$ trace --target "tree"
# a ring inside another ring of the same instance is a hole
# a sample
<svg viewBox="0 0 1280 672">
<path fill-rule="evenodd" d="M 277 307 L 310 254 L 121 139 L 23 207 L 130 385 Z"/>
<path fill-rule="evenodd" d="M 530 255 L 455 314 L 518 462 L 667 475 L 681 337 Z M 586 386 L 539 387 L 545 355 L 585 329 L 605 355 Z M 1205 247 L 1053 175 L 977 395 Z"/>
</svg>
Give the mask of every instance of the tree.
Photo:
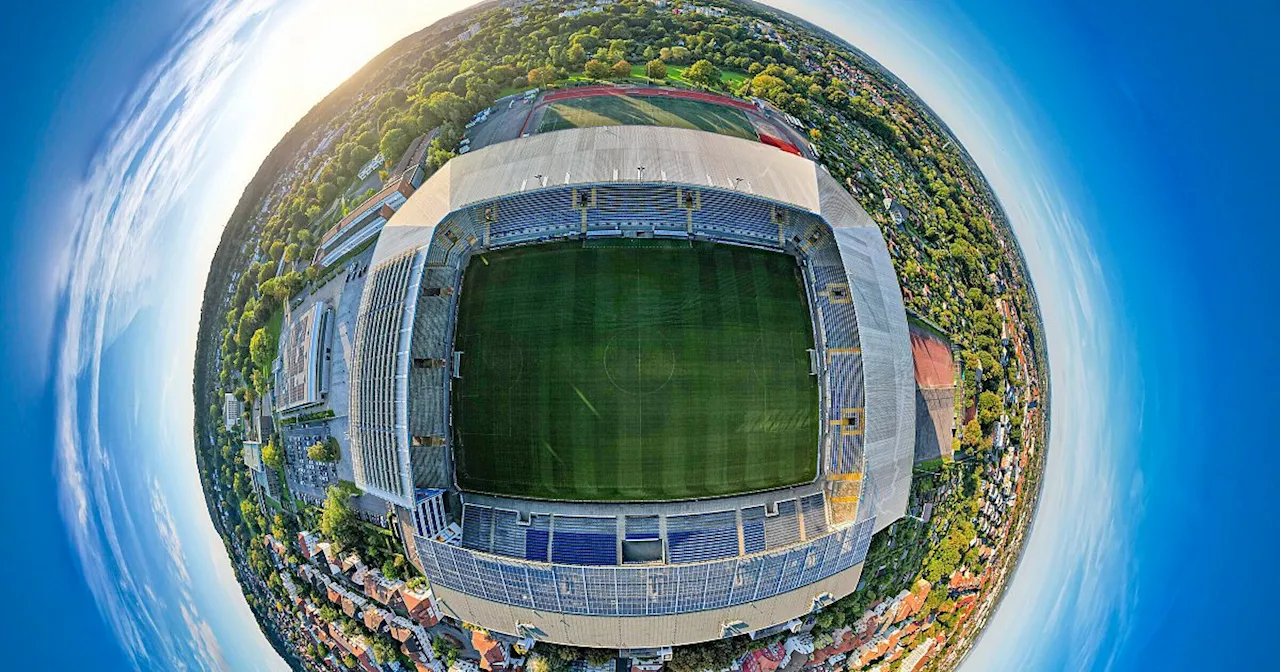
<svg viewBox="0 0 1280 672">
<path fill-rule="evenodd" d="M 646 75 L 649 79 L 658 80 L 666 80 L 667 72 L 666 64 L 661 59 L 655 59 L 648 62 L 645 69 Z"/>
<path fill-rule="evenodd" d="M 292 243 L 285 247 L 283 255 L 283 261 L 287 263 L 293 263 L 299 256 L 300 246 L 296 243 Z"/>
<path fill-rule="evenodd" d="M 710 86 L 715 83 L 719 83 L 721 74 L 719 70 L 708 60 L 703 59 L 694 63 L 686 69 L 683 76 L 689 82 L 704 86 Z"/>
<path fill-rule="evenodd" d="M 379 148 L 382 155 L 390 161 L 396 161 L 407 149 L 413 140 L 403 128 L 396 127 L 389 130 L 384 134 L 379 144 Z"/>
<path fill-rule="evenodd" d="M 566 53 L 567 62 L 569 66 L 574 67 L 581 66 L 586 60 L 586 52 L 584 48 L 581 44 L 574 44 L 569 47 Z"/>
<path fill-rule="evenodd" d="M 470 114 L 466 100 L 451 91 L 438 91 L 431 94 L 427 101 L 427 105 L 433 114 L 442 120 L 451 121 L 458 124 L 462 124 L 466 122 Z"/>
<path fill-rule="evenodd" d="M 239 506 L 241 517 L 245 520 L 251 520 L 256 516 L 257 512 L 256 508 L 247 498 L 240 501 Z"/>
<path fill-rule="evenodd" d="M 780 100 L 783 94 L 787 93 L 790 90 L 788 85 L 782 78 L 763 72 L 750 79 L 751 90 L 757 95 L 768 100 L 776 102 Z"/>
<path fill-rule="evenodd" d="M 276 345 L 265 327 L 255 331 L 250 341 L 250 355 L 255 365 L 261 368 L 268 366 L 274 358 Z"/>
<path fill-rule="evenodd" d="M 431 644 L 433 652 L 437 658 L 442 659 L 450 666 L 457 660 L 459 652 L 458 647 L 451 638 L 441 637 L 438 636 L 433 638 Z"/>
<path fill-rule="evenodd" d="M 531 86 L 540 88 L 544 88 L 553 82 L 557 79 L 555 69 L 550 66 L 543 66 L 529 71 L 528 76 L 528 81 Z"/>
<path fill-rule="evenodd" d="M 385 637 L 378 637 L 373 644 L 373 652 L 375 657 L 379 663 L 386 663 L 394 659 L 396 655 L 396 649 L 386 641 Z"/>
<path fill-rule="evenodd" d="M 268 468 L 277 469 L 283 468 L 285 461 L 283 452 L 272 442 L 268 442 L 262 449 L 262 461 Z"/>
<path fill-rule="evenodd" d="M 594 79 L 605 79 L 609 77 L 610 73 L 610 68 L 603 63 L 595 59 L 591 59 L 586 62 L 584 70 L 587 77 Z"/>
<path fill-rule="evenodd" d="M 321 203 L 326 205 L 332 202 L 338 195 L 338 188 L 331 182 L 326 181 L 317 189 L 317 200 Z"/>
<path fill-rule="evenodd" d="M 558 656 L 535 652 L 530 655 L 528 660 L 529 664 L 528 668 L 530 672 L 568 672 L 571 668 L 571 661 L 567 661 Z"/>
<path fill-rule="evenodd" d="M 316 461 L 334 463 L 340 459 L 340 448 L 336 438 L 331 436 L 326 438 L 323 442 L 318 442 L 308 448 L 308 458 Z"/>
<path fill-rule="evenodd" d="M 967 451 L 971 451 L 977 449 L 981 444 L 983 436 L 981 427 L 975 418 L 966 424 L 963 429 L 962 436 L 962 446 Z"/>
<path fill-rule="evenodd" d="M 319 608 L 319 615 L 322 620 L 327 623 L 331 623 L 337 620 L 338 616 L 336 609 L 332 605 L 325 604 Z"/>
<path fill-rule="evenodd" d="M 323 506 L 320 524 L 321 531 L 324 536 L 344 546 L 351 546 L 360 539 L 359 522 L 350 504 L 350 496 L 344 489 L 337 486 L 332 486 L 328 489 L 326 500 Z"/>
<path fill-rule="evenodd" d="M 984 391 L 979 395 L 978 402 L 978 419 L 984 428 L 989 428 L 999 417 L 1001 410 L 1001 404 L 1000 399 L 995 393 L 988 391 Z"/>
<path fill-rule="evenodd" d="M 618 60 L 611 68 L 611 73 L 613 78 L 620 79 L 628 77 L 631 75 L 631 64 L 625 60 Z"/>
</svg>

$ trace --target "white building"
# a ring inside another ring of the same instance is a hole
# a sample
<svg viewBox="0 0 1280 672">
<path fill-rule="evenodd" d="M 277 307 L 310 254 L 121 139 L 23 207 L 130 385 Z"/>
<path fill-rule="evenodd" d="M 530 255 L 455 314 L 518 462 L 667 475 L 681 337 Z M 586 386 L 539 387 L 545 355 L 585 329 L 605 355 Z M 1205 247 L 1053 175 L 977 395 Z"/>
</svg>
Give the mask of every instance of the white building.
<svg viewBox="0 0 1280 672">
<path fill-rule="evenodd" d="M 418 489 L 415 493 L 415 504 L 413 515 L 415 531 L 418 536 L 430 539 L 437 538 L 439 534 L 447 528 L 449 522 L 445 512 L 444 499 L 445 489 L 433 488 L 435 489 Z"/>
<path fill-rule="evenodd" d="M 243 410 L 243 404 L 233 393 L 226 393 L 224 396 L 223 412 L 224 426 L 227 431 L 232 430 L 240 421 Z"/>
<path fill-rule="evenodd" d="M 386 159 L 382 153 L 378 153 L 358 171 L 357 175 L 358 179 L 363 180 L 367 178 L 386 163 Z"/>
<path fill-rule="evenodd" d="M 327 395 L 329 379 L 329 343 L 331 339 L 331 319 L 332 311 L 325 302 L 316 302 L 307 310 L 293 314 L 285 327 L 281 344 L 280 363 L 276 384 L 277 396 L 277 411 L 285 413 L 321 404 Z"/>
</svg>

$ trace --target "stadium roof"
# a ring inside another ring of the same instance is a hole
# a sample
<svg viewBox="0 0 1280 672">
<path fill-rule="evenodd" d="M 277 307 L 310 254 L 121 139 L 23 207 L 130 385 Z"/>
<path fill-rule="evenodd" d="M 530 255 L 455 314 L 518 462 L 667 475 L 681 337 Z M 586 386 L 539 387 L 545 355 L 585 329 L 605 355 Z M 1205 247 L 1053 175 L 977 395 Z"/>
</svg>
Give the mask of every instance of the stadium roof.
<svg viewBox="0 0 1280 672">
<path fill-rule="evenodd" d="M 833 209 L 822 201 L 827 196 L 819 186 L 819 167 L 811 161 L 758 142 L 689 129 L 647 126 L 613 126 L 561 130 L 496 144 L 453 158 L 430 178 L 387 225 L 382 237 L 404 244 L 380 244 L 373 265 L 407 247 L 428 244 L 431 228 L 450 212 L 462 207 L 519 192 L 570 185 L 626 182 L 683 184 L 737 191 L 798 207 L 816 213 Z M 844 222 L 829 221 L 834 226 L 876 226 L 857 205 L 856 212 L 839 207 Z"/>
</svg>

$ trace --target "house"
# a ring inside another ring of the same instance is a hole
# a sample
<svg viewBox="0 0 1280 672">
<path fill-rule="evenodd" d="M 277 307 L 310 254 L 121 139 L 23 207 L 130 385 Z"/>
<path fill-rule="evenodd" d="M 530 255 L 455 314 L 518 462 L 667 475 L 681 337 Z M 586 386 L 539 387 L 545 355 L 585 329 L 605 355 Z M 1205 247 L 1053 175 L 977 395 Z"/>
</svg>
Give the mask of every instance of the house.
<svg viewBox="0 0 1280 672">
<path fill-rule="evenodd" d="M 621 657 L 630 659 L 631 672 L 659 672 L 673 656 L 672 648 L 667 647 L 648 649 L 632 649 L 620 651 Z"/>
<path fill-rule="evenodd" d="M 378 632 L 382 625 L 389 622 L 391 615 L 389 612 L 376 608 L 366 608 L 361 615 L 361 619 L 367 628 L 374 632 Z"/>
<path fill-rule="evenodd" d="M 884 208 L 895 225 L 901 225 L 910 219 L 910 211 L 898 201 L 892 198 L 886 197 L 883 202 Z"/>
<path fill-rule="evenodd" d="M 404 603 L 405 608 L 411 618 L 415 620 L 424 627 L 431 627 L 439 623 L 441 616 L 439 609 L 435 602 L 434 596 L 429 589 L 418 589 L 414 590 L 406 588 L 400 591 L 400 596 Z"/>
<path fill-rule="evenodd" d="M 363 636 L 347 637 L 336 624 L 330 624 L 328 630 L 329 635 L 339 647 L 356 658 L 358 667 L 366 672 L 382 672 L 373 659 L 372 650 Z"/>
<path fill-rule="evenodd" d="M 399 598 L 399 594 L 405 585 L 403 581 L 387 579 L 378 569 L 370 569 L 365 574 L 362 582 L 365 594 L 372 599 L 384 605 L 392 606 Z"/>
<path fill-rule="evenodd" d="M 449 672 L 479 672 L 480 668 L 477 662 L 472 660 L 458 658 L 448 669 Z"/>
<path fill-rule="evenodd" d="M 753 651 L 745 655 L 739 662 L 742 672 L 773 672 L 780 667 L 787 656 L 783 643 L 778 642 L 770 646 Z"/>
<path fill-rule="evenodd" d="M 410 622 L 405 619 L 398 617 L 393 617 L 388 622 L 389 632 L 395 640 L 403 643 L 409 641 L 415 633 Z"/>
<path fill-rule="evenodd" d="M 807 633 L 804 633 L 787 638 L 784 642 L 784 650 L 786 656 L 784 666 L 790 666 L 794 661 L 794 656 L 798 655 L 801 659 L 806 660 L 815 652 L 815 644 L 813 636 Z"/>
<path fill-rule="evenodd" d="M 320 550 L 317 546 L 319 541 L 313 532 L 299 532 L 297 536 L 298 538 L 298 546 L 301 553 L 306 560 L 312 559 Z"/>
<path fill-rule="evenodd" d="M 386 158 L 380 153 L 368 161 L 365 165 L 361 167 L 357 174 L 358 180 L 363 180 L 369 177 L 375 171 L 381 168 L 386 163 Z"/>
<path fill-rule="evenodd" d="M 474 630 L 472 634 L 472 645 L 480 655 L 479 668 L 487 672 L 501 672 L 518 667 L 511 655 L 510 644 L 484 631 Z"/>
<path fill-rule="evenodd" d="M 360 557 L 353 553 L 351 553 L 341 560 L 341 572 L 345 574 L 350 573 L 353 569 L 364 570 L 364 565 Z"/>
</svg>

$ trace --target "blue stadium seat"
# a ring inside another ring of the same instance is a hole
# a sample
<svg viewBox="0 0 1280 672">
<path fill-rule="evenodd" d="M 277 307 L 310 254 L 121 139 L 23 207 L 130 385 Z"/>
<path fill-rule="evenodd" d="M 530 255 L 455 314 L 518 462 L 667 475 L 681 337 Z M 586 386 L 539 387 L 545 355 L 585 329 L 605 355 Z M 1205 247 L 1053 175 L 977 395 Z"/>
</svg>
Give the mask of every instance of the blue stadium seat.
<svg viewBox="0 0 1280 672">
<path fill-rule="evenodd" d="M 557 515 L 553 517 L 553 531 L 551 553 L 553 562 L 574 565 L 613 565 L 619 563 L 617 548 L 617 518 L 595 518 Z"/>
<path fill-rule="evenodd" d="M 526 530 L 517 523 L 517 512 L 508 510 L 494 509 L 493 540 L 492 552 L 505 556 L 519 558 L 525 556 L 527 543 L 525 535 Z"/>
<path fill-rule="evenodd" d="M 524 559 L 546 562 L 549 558 L 550 526 L 550 517 L 543 514 L 532 514 L 530 521 L 530 525 L 525 534 L 525 544 Z"/>
<path fill-rule="evenodd" d="M 762 552 L 766 549 L 764 533 L 765 507 L 761 506 L 745 508 L 741 510 L 744 547 L 744 553 L 751 554 Z"/>
<path fill-rule="evenodd" d="M 467 548 L 484 551 L 490 551 L 492 544 L 493 508 L 465 503 L 463 514 L 463 526 L 462 545 Z"/>
<path fill-rule="evenodd" d="M 764 532 L 766 548 L 770 550 L 798 542 L 800 537 L 797 500 L 791 499 L 777 502 L 777 515 L 766 517 L 764 523 Z"/>
<path fill-rule="evenodd" d="M 805 535 L 807 539 L 814 539 L 826 532 L 827 528 L 825 513 L 825 504 L 823 494 L 819 492 L 801 498 L 801 510 L 804 522 Z"/>
<path fill-rule="evenodd" d="M 668 556 L 671 563 L 688 563 L 737 556 L 739 549 L 737 519 L 735 511 L 724 511 L 711 513 L 675 516 L 666 516 Z"/>
</svg>

